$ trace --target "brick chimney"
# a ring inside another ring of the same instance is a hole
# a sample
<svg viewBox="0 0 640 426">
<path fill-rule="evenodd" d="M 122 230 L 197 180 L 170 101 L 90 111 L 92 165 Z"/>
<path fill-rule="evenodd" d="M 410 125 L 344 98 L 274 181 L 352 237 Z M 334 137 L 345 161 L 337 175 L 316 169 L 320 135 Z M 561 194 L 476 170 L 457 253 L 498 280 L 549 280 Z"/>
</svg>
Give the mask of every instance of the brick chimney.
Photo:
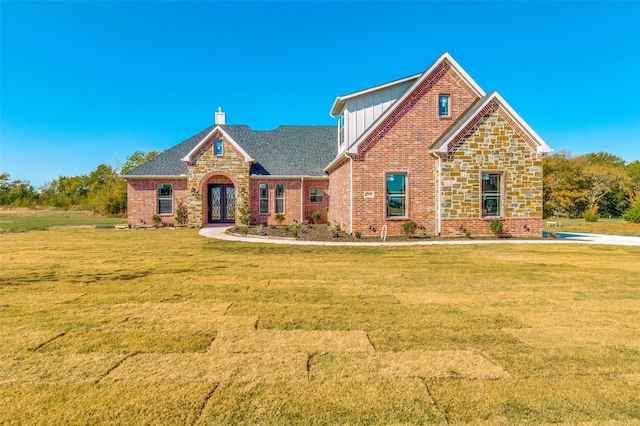
<svg viewBox="0 0 640 426">
<path fill-rule="evenodd" d="M 218 110 L 215 114 L 215 124 L 218 125 L 225 125 L 226 123 L 226 115 L 221 106 L 220 107 L 219 105 Z"/>
</svg>

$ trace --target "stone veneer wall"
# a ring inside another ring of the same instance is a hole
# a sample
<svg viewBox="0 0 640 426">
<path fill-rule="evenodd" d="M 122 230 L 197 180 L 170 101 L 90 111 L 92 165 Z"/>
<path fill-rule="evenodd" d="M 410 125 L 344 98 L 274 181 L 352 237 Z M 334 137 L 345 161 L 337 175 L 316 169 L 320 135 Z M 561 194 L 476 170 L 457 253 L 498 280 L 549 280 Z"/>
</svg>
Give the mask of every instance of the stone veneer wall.
<svg viewBox="0 0 640 426">
<path fill-rule="evenodd" d="M 464 235 L 467 230 L 473 235 L 489 234 L 489 218 L 482 218 L 481 209 L 481 173 L 486 172 L 503 172 L 503 181 L 502 210 L 507 232 L 517 235 L 540 235 L 542 228 L 542 160 L 536 153 L 516 132 L 503 117 L 504 111 L 500 108 L 484 116 L 477 126 L 454 147 L 442 162 L 441 188 L 442 192 L 441 204 L 442 236 Z"/>
<path fill-rule="evenodd" d="M 188 196 L 187 200 L 189 219 L 189 224 L 193 226 L 202 226 L 207 223 L 205 211 L 207 207 L 207 184 L 224 182 L 224 177 L 236 187 L 236 223 L 239 223 L 239 214 L 238 210 L 243 203 L 245 198 L 249 193 L 249 178 L 250 164 L 244 161 L 243 155 L 235 149 L 235 147 L 218 132 L 212 135 L 199 152 L 194 155 L 194 163 L 188 165 L 188 173 L 187 180 Z M 213 155 L 213 144 L 214 140 L 223 140 L 223 155 Z M 196 193 L 192 192 L 192 188 L 196 188 Z"/>
</svg>

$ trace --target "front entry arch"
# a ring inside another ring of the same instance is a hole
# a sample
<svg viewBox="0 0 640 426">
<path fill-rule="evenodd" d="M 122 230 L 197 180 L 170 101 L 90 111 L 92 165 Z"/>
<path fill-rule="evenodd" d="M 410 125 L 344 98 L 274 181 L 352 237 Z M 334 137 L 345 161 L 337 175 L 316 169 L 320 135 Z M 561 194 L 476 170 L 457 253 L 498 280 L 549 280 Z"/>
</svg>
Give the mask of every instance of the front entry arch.
<svg viewBox="0 0 640 426">
<path fill-rule="evenodd" d="M 236 193 L 234 185 L 229 183 L 212 183 L 207 184 L 208 204 L 208 209 L 207 222 L 211 224 L 235 223 L 236 199 Z"/>
</svg>

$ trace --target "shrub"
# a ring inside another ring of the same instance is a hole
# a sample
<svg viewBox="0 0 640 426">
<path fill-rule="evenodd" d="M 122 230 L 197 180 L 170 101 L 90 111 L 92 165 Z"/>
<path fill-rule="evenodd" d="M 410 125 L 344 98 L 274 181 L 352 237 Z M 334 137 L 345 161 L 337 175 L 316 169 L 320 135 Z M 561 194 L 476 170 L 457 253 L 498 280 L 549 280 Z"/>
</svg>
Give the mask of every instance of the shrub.
<svg viewBox="0 0 640 426">
<path fill-rule="evenodd" d="M 338 224 L 337 223 L 334 227 L 335 231 L 341 231 L 341 226 Z"/>
<path fill-rule="evenodd" d="M 242 225 L 248 226 L 250 223 L 252 218 L 250 202 L 248 197 L 245 197 L 242 204 L 241 205 L 238 209 L 239 215 L 239 220 Z"/>
<path fill-rule="evenodd" d="M 466 230 L 465 233 L 466 238 L 471 239 L 472 237 L 472 233 L 468 230 Z"/>
<path fill-rule="evenodd" d="M 242 226 L 242 234 L 246 236 L 248 233 L 248 226 L 244 225 L 246 226 Z"/>
<path fill-rule="evenodd" d="M 491 219 L 490 222 L 490 231 L 496 236 L 498 236 L 504 232 L 504 223 L 502 220 L 498 219 Z"/>
<path fill-rule="evenodd" d="M 178 205 L 176 211 L 176 220 L 179 226 L 184 226 L 187 224 L 188 216 L 188 212 L 187 208 L 182 199 L 178 200 Z"/>
<path fill-rule="evenodd" d="M 416 222 L 412 220 L 407 220 L 409 221 L 405 221 L 402 225 L 402 232 L 405 236 L 410 237 L 415 233 L 418 227 L 417 223 Z"/>
<path fill-rule="evenodd" d="M 600 215 L 594 210 L 588 210 L 584 212 L 583 217 L 586 222 L 598 222 Z"/>
<path fill-rule="evenodd" d="M 297 239 L 299 232 L 297 227 L 293 227 L 291 230 L 292 235 L 295 239 L 296 237 Z"/>
<path fill-rule="evenodd" d="M 321 213 L 318 211 L 314 211 L 311 215 L 311 219 L 314 224 L 318 224 L 320 222 L 321 218 Z"/>
<path fill-rule="evenodd" d="M 162 220 L 160 216 L 156 214 L 152 216 L 152 222 L 155 227 L 158 227 L 162 225 Z"/>
<path fill-rule="evenodd" d="M 282 225 L 285 219 L 285 216 L 281 213 L 276 213 L 274 217 L 275 221 L 279 224 L 277 225 Z"/>
<path fill-rule="evenodd" d="M 627 221 L 633 223 L 640 223 L 640 200 L 638 200 L 629 208 L 623 213 L 622 217 Z"/>
<path fill-rule="evenodd" d="M 361 231 L 355 231 L 355 233 L 354 233 L 356 238 L 358 239 L 362 238 L 360 237 L 362 236 Z"/>
</svg>

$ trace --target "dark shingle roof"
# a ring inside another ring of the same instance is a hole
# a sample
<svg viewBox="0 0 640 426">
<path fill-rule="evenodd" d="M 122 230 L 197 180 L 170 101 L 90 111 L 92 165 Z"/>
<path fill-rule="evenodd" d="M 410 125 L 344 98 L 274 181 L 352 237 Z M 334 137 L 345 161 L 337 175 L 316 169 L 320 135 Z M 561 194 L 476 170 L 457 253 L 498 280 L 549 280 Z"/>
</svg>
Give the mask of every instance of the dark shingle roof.
<svg viewBox="0 0 640 426">
<path fill-rule="evenodd" d="M 336 156 L 336 131 L 334 126 L 281 126 L 273 130 L 259 131 L 252 130 L 247 125 L 221 125 L 220 127 L 257 162 L 251 166 L 251 175 L 306 176 L 324 176 L 323 168 Z M 187 171 L 186 163 L 181 160 L 216 127 L 211 126 L 125 174 L 125 177 L 146 176 L 175 176 L 186 175 Z"/>
</svg>

